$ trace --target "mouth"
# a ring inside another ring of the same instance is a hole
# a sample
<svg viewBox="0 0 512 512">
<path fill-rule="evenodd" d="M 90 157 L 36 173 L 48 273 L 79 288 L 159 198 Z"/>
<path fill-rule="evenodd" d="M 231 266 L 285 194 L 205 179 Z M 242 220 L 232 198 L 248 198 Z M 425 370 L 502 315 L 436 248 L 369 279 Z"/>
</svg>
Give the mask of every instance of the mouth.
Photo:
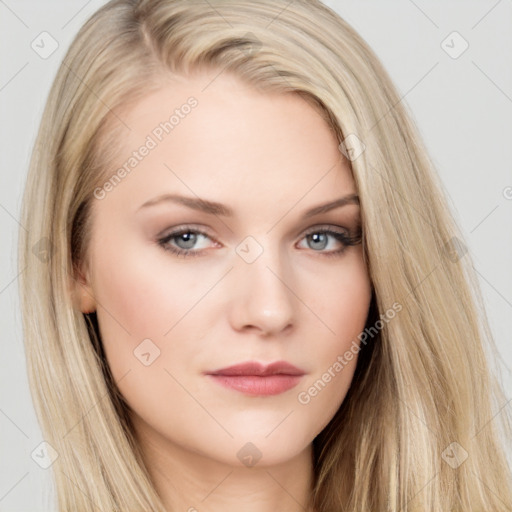
<svg viewBox="0 0 512 512">
<path fill-rule="evenodd" d="M 284 361 L 279 361 L 266 365 L 252 361 L 205 373 L 205 374 L 222 386 L 238 391 L 247 395 L 258 396 L 268 396 L 280 394 L 296 386 L 305 374 L 305 372 L 291 364 Z"/>
</svg>

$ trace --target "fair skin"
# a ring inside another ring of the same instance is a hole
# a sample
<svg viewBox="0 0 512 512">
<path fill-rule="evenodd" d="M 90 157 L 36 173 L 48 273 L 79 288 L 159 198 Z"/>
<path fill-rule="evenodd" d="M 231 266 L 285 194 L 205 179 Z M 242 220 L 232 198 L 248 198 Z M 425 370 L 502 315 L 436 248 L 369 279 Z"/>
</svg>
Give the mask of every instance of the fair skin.
<svg viewBox="0 0 512 512">
<path fill-rule="evenodd" d="M 348 391 L 357 360 L 355 356 L 306 404 L 297 397 L 319 380 L 364 328 L 371 297 L 371 286 L 358 235 L 360 210 L 356 201 L 304 218 L 305 211 L 357 193 L 349 165 L 339 150 L 335 136 L 314 107 L 295 94 L 260 92 L 225 72 L 202 72 L 186 78 L 180 77 L 123 112 L 122 117 L 131 129 L 120 142 L 118 166 L 122 164 L 173 111 L 193 95 L 199 103 L 103 199 L 93 199 L 91 237 L 78 291 L 82 312 L 97 311 L 102 341 L 111 371 L 126 402 L 152 478 L 168 510 L 269 512 L 305 510 L 313 481 L 312 441 L 331 420 Z M 274 395 L 252 395 L 220 385 L 204 373 L 245 361 L 287 361 L 304 371 L 295 387 Z M 142 207 L 145 203 L 166 193 L 217 202 L 232 210 L 231 216 L 204 212 L 169 200 Z M 150 339 L 143 352 L 160 355 L 147 366 L 133 354 L 144 339 Z M 164 247 L 189 251 L 189 256 L 178 256 Z M 354 245 L 345 245 L 335 233 L 354 239 Z M 191 234 L 168 236 L 186 226 Z M 241 461 L 247 454 L 259 460 L 254 464 Z"/>
</svg>

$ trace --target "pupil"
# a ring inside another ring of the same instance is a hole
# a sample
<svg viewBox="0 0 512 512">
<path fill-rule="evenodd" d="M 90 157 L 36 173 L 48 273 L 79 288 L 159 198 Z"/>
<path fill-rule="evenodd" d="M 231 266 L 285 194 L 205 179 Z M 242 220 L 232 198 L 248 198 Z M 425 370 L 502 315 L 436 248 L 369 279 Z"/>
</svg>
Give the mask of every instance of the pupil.
<svg viewBox="0 0 512 512">
<path fill-rule="evenodd" d="M 192 248 L 195 244 L 197 235 L 190 232 L 185 232 L 187 233 L 183 233 L 177 238 L 177 242 L 180 247 L 184 249 L 188 249 Z M 184 243 L 179 243 L 182 242 Z"/>
<path fill-rule="evenodd" d="M 312 244 L 314 249 L 323 249 L 326 247 L 327 243 L 327 237 L 325 233 L 315 233 L 311 235 L 310 236 L 310 240 L 312 240 Z"/>
</svg>

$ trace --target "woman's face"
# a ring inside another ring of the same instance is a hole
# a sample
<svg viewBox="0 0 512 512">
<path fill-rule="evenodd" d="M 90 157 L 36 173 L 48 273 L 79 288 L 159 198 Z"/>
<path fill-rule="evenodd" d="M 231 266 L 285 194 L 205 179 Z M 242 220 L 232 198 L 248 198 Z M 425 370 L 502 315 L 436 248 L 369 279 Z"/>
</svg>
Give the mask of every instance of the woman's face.
<svg viewBox="0 0 512 512">
<path fill-rule="evenodd" d="M 138 435 L 154 446 L 179 449 L 229 464 L 261 465 L 281 463 L 303 452 L 334 415 L 349 388 L 357 360 L 339 357 L 356 345 L 358 335 L 364 328 L 372 293 L 360 242 L 359 205 L 349 198 L 357 192 L 350 170 L 328 125 L 311 105 L 295 94 L 260 93 L 225 72 L 219 75 L 198 74 L 172 83 L 118 115 L 130 129 L 120 143 L 117 166 L 112 168 L 93 199 L 91 239 L 84 267 L 81 311 L 96 310 L 107 360 L 119 388 L 129 406 Z M 296 367 L 295 373 L 285 366 L 269 368 L 282 373 L 259 377 L 256 369 L 248 369 L 245 376 L 209 375 L 218 370 L 248 362 L 265 366 L 280 361 Z"/>
</svg>

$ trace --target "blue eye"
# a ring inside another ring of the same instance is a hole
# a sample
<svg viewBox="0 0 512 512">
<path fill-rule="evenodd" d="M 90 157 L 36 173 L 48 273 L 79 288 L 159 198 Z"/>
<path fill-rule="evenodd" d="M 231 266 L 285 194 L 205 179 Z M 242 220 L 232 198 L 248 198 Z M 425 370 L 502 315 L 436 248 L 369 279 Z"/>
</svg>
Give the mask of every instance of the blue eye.
<svg viewBox="0 0 512 512">
<path fill-rule="evenodd" d="M 175 239 L 176 243 L 180 248 L 185 250 L 190 249 L 197 243 L 198 234 L 188 231 L 173 237 Z M 179 245 L 183 242 L 183 246 Z"/>
<path fill-rule="evenodd" d="M 332 256 L 341 255 L 346 249 L 349 246 L 357 245 L 361 240 L 360 231 L 354 237 L 345 232 L 326 228 L 315 228 L 307 233 L 303 239 L 307 243 L 307 248 L 326 256 Z"/>
<path fill-rule="evenodd" d="M 197 256 L 201 254 L 200 250 L 205 248 L 204 239 L 211 239 L 207 234 L 197 230 L 189 228 L 183 228 L 174 232 L 173 232 L 158 240 L 158 244 L 165 250 L 169 251 L 179 256 Z M 199 248 L 195 245 L 199 243 Z"/>
<path fill-rule="evenodd" d="M 358 245 L 361 241 L 361 231 L 359 230 L 355 235 L 351 235 L 347 232 L 342 230 L 338 231 L 331 228 L 312 228 L 301 238 L 300 242 L 306 242 L 306 247 L 302 246 L 301 249 L 309 249 L 324 256 L 333 256 L 340 255 L 350 246 Z M 198 256 L 205 255 L 207 248 L 216 244 L 208 234 L 194 228 L 185 226 L 158 239 L 157 242 L 163 249 L 181 257 Z"/>
</svg>

